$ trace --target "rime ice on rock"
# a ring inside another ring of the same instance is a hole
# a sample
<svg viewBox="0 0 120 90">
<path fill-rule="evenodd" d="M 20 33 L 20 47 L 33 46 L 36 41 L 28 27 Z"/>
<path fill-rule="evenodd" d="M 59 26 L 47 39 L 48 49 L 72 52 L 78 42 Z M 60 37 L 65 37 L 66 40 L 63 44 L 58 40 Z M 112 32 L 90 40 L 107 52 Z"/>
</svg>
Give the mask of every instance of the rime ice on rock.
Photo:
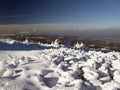
<svg viewBox="0 0 120 90">
<path fill-rule="evenodd" d="M 23 43 L 28 44 L 29 42 L 27 38 Z"/>
<path fill-rule="evenodd" d="M 54 46 L 57 47 L 59 47 L 59 43 L 57 42 L 60 40 L 56 39 L 54 42 Z"/>
<path fill-rule="evenodd" d="M 81 48 L 85 47 L 84 46 L 84 45 L 81 41 L 81 44 L 80 44 L 77 42 L 74 47 L 78 49 Z"/>
</svg>

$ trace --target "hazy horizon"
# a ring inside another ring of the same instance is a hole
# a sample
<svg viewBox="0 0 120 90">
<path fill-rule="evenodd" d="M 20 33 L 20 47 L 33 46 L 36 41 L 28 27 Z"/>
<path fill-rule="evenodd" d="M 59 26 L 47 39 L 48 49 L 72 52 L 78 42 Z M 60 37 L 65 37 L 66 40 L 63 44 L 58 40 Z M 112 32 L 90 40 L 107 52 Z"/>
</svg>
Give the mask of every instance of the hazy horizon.
<svg viewBox="0 0 120 90">
<path fill-rule="evenodd" d="M 0 29 L 0 34 L 29 34 L 44 35 L 51 35 L 66 36 L 72 36 L 87 37 L 97 37 L 95 36 L 102 37 L 119 37 L 120 33 L 120 32 L 119 28 L 114 27 L 104 28 L 98 28 L 91 26 L 84 26 L 69 24 L 12 24 L 8 25 L 0 25 L 1 31 Z"/>
</svg>

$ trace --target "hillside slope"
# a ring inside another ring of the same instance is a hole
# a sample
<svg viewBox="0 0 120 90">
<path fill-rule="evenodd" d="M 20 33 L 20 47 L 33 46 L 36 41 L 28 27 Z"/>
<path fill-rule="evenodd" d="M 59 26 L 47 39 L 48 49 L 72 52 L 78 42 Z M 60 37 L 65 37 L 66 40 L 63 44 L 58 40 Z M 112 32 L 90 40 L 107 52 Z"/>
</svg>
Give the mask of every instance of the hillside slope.
<svg viewBox="0 0 120 90">
<path fill-rule="evenodd" d="M 52 44 L 33 44 L 26 42 L 23 43 L 19 42 L 12 41 L 6 40 L 8 41 L 1 40 L 0 45 L 0 90 L 116 90 L 120 89 L 120 52 L 116 52 L 104 50 L 97 50 L 86 48 L 85 48 L 83 44 L 76 44 L 75 47 L 71 47 L 59 46 L 58 42 L 57 41 Z"/>
</svg>

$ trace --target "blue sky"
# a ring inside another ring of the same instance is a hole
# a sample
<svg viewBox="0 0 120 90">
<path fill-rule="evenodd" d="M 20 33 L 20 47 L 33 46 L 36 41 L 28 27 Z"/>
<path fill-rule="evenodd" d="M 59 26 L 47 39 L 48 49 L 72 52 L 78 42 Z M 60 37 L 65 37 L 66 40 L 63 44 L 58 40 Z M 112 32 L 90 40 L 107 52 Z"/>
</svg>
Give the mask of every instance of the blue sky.
<svg viewBox="0 0 120 90">
<path fill-rule="evenodd" d="M 75 24 L 91 26 L 100 27 L 100 26 L 104 27 L 119 26 L 120 24 L 120 0 L 0 0 L 0 24 L 41 24 L 46 23 L 53 24 L 51 23 L 58 24 Z"/>
</svg>

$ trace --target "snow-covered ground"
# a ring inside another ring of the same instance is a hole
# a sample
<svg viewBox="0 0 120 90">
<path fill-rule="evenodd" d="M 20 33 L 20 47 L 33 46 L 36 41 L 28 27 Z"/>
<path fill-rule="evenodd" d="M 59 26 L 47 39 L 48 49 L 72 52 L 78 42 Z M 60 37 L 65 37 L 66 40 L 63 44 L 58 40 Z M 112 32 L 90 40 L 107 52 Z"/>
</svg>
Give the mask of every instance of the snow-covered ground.
<svg viewBox="0 0 120 90">
<path fill-rule="evenodd" d="M 78 42 L 74 47 L 69 48 L 64 46 L 59 46 L 56 39 L 55 43 L 50 44 L 33 44 L 26 42 L 22 43 L 9 40 L 0 40 L 0 90 L 116 90 L 120 89 L 120 52 L 109 51 L 105 50 L 97 50 L 89 49 L 84 47 L 84 44 L 80 44 L 79 46 Z"/>
</svg>

